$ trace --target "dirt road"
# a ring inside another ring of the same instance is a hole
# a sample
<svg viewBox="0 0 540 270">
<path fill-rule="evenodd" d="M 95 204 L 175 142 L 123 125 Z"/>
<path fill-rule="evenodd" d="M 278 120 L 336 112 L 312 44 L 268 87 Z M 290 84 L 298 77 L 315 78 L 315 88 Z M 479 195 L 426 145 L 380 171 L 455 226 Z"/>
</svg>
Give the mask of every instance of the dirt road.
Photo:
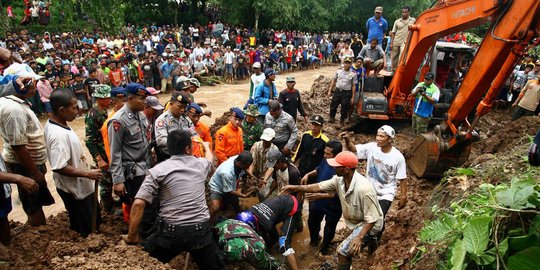
<svg viewBox="0 0 540 270">
<path fill-rule="evenodd" d="M 249 91 L 249 82 L 245 81 L 237 84 L 223 84 L 215 86 L 202 86 L 194 95 L 197 101 L 204 101 L 212 111 L 212 118 L 204 117 L 200 120 L 205 123 L 211 125 L 214 121 L 216 117 L 219 117 L 230 108 L 235 106 L 242 107 L 246 102 Z M 310 89 L 314 79 L 321 75 L 330 76 L 338 68 L 334 66 L 328 66 L 317 70 L 313 70 L 283 74 L 277 76 L 275 83 L 278 91 L 286 87 L 285 81 L 287 76 L 294 76 L 297 82 L 296 88 L 302 91 L 306 91 Z M 52 176 L 52 172 L 49 171 L 46 176 L 49 187 L 56 201 L 55 204 L 44 208 L 46 216 L 54 215 L 65 210 L 63 203 L 57 193 Z M 23 211 L 18 196 L 17 189 L 14 187 L 12 198 L 14 198 L 13 203 L 13 210 L 9 216 L 10 220 L 26 223 L 27 218 Z M 84 118 L 80 117 L 73 121 L 70 125 L 76 132 L 82 143 L 85 135 L 84 126 Z M 170 95 L 161 94 L 159 98 L 163 105 L 169 99 Z M 85 149 L 88 160 L 92 160 L 89 154 Z M 46 119 L 41 119 L 44 126 Z M 0 140 L 0 150 L 2 146 L 2 142 Z"/>
</svg>

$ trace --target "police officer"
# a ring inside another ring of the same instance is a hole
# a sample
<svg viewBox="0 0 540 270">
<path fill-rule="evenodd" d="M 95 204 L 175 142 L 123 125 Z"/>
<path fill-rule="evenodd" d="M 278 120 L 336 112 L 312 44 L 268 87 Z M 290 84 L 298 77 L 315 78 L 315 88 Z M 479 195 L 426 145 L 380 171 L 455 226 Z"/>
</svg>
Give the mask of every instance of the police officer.
<svg viewBox="0 0 540 270">
<path fill-rule="evenodd" d="M 341 106 L 340 124 L 343 125 L 348 115 L 348 111 L 351 109 L 353 102 L 354 104 L 355 93 L 354 89 L 356 89 L 357 80 L 357 76 L 355 71 L 351 68 L 352 64 L 352 60 L 350 57 L 346 57 L 343 62 L 343 67 L 338 70 L 335 75 L 331 82 L 328 92 L 328 97 L 332 96 L 330 107 L 330 116 L 329 123 L 334 123 L 337 110 L 340 104 Z"/>
<path fill-rule="evenodd" d="M 185 126 L 185 122 L 183 119 L 185 112 L 186 106 L 190 103 L 189 98 L 184 92 L 174 92 L 171 97 L 169 104 L 168 110 L 162 114 L 156 119 L 155 129 L 156 145 L 157 143 L 156 151 L 157 159 L 158 163 L 166 160 L 169 156 L 167 149 L 167 138 L 169 133 L 174 130 L 179 129 L 183 129 Z"/>
<path fill-rule="evenodd" d="M 276 100 L 270 100 L 269 103 L 269 113 L 265 117 L 264 127 L 274 129 L 275 133 L 275 137 L 273 142 L 285 155 L 290 156 L 292 152 L 291 151 L 296 143 L 298 138 L 298 128 L 292 116 L 282 110 L 280 103 Z"/>
<path fill-rule="evenodd" d="M 171 158 L 157 165 L 149 171 L 135 198 L 131 213 L 132 218 L 130 223 L 128 235 L 122 238 L 129 244 L 135 244 L 141 242 L 137 231 L 147 205 L 151 203 L 155 198 L 159 198 L 160 203 L 157 226 L 157 231 L 141 243 L 148 253 L 162 262 L 167 263 L 183 251 L 189 251 L 199 269 L 226 269 L 218 246 L 214 240 L 209 221 L 210 217 L 205 198 L 205 181 L 212 168 L 213 155 L 207 142 L 203 144 L 205 148 L 205 158 L 197 158 L 192 155 L 191 135 L 188 131 L 176 129 L 170 132 L 167 145 Z"/>
<path fill-rule="evenodd" d="M 127 101 L 123 107 L 114 114 L 108 123 L 108 134 L 110 146 L 111 158 L 110 171 L 112 176 L 114 193 L 119 196 L 122 200 L 129 208 L 144 179 L 146 172 L 150 167 L 151 161 L 151 155 L 149 154 L 150 140 L 150 135 L 149 124 L 146 117 L 142 112 L 144 108 L 144 103 L 146 96 L 150 94 L 143 85 L 136 83 L 129 83 L 125 89 Z M 143 229 L 146 229 L 152 226 L 145 221 L 151 222 L 151 213 L 147 212 Z M 129 221 L 128 212 L 127 210 L 123 217 Z"/>
</svg>

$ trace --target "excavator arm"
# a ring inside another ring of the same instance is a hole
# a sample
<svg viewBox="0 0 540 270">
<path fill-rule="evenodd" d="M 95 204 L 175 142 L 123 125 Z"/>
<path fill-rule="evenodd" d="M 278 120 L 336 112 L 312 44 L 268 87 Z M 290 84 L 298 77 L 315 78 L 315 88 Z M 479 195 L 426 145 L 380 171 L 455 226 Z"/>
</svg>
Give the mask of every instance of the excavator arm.
<svg viewBox="0 0 540 270">
<path fill-rule="evenodd" d="M 498 91 L 517 63 L 531 45 L 531 40 L 539 36 L 540 28 L 540 0 L 502 0 L 498 1 L 482 0 L 456 0 L 454 1 L 439 1 L 435 7 L 424 12 L 410 28 L 411 32 L 405 49 L 407 53 L 402 56 L 398 69 L 388 91 L 391 96 L 389 105 L 391 114 L 396 105 L 403 102 L 403 98 L 410 93 L 416 72 L 426 51 L 432 46 L 438 38 L 488 22 L 492 22 L 487 34 L 484 38 L 458 91 L 447 113 L 445 121 L 435 128 L 433 133 L 419 136 L 413 146 L 413 152 L 408 161 L 415 174 L 421 177 L 437 177 L 451 167 L 460 165 L 468 159 L 471 143 L 477 134 L 474 129 L 480 117 L 488 112 Z M 475 120 L 469 124 L 467 117 L 476 108 Z M 538 40 L 532 45 L 538 45 Z"/>
</svg>

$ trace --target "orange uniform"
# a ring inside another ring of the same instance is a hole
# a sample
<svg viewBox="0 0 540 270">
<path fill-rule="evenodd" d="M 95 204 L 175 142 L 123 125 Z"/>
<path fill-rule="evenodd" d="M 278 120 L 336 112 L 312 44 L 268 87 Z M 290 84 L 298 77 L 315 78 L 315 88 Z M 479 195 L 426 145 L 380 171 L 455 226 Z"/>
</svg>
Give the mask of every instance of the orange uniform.
<svg viewBox="0 0 540 270">
<path fill-rule="evenodd" d="M 100 130 L 101 132 L 104 144 L 105 151 L 110 165 L 112 160 L 111 161 L 110 145 L 108 135 L 108 126 L 107 128 L 108 123 L 116 111 L 115 112 L 114 108 L 108 116 Z"/>
<path fill-rule="evenodd" d="M 218 160 L 218 165 L 225 161 L 230 157 L 240 154 L 243 150 L 243 133 L 242 129 L 238 127 L 234 127 L 230 121 L 227 125 L 221 128 L 216 132 L 215 137 L 215 148 L 214 150 Z"/>
<path fill-rule="evenodd" d="M 199 121 L 195 126 L 195 130 L 203 141 L 208 142 L 211 144 L 212 144 L 212 139 L 210 131 L 210 128 L 205 124 Z"/>
</svg>

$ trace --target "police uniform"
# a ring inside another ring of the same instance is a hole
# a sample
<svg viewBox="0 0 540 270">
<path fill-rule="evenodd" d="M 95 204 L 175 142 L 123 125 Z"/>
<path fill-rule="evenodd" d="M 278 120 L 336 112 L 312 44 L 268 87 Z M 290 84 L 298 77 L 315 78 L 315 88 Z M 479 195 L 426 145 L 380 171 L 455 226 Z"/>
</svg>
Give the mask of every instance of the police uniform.
<svg viewBox="0 0 540 270">
<path fill-rule="evenodd" d="M 330 106 L 330 120 L 332 123 L 336 116 L 338 106 L 341 105 L 341 111 L 340 122 L 344 122 L 348 115 L 349 110 L 351 106 L 352 93 L 353 85 L 357 84 L 357 74 L 352 68 L 348 70 L 345 70 L 341 67 L 336 73 L 334 77 L 336 87 L 333 94 Z M 343 61 L 351 61 L 351 58 L 347 58 Z"/>
<path fill-rule="evenodd" d="M 150 142 L 150 126 L 145 115 L 142 111 L 136 112 L 132 111 L 127 103 L 113 115 L 108 123 L 108 134 L 110 145 L 111 158 L 110 171 L 112 176 L 113 184 L 117 184 L 124 183 L 127 194 L 120 199 L 129 207 L 125 208 L 130 210 L 130 206 L 142 183 L 145 177 L 146 171 L 151 167 Z M 153 207 L 149 207 L 145 209 L 141 226 L 141 235 L 144 237 L 153 225 Z M 127 95 L 137 95 L 144 96 L 149 94 L 145 87 L 136 83 L 129 83 L 125 90 Z M 127 209 L 124 215 L 125 220 L 129 220 Z"/>
</svg>

